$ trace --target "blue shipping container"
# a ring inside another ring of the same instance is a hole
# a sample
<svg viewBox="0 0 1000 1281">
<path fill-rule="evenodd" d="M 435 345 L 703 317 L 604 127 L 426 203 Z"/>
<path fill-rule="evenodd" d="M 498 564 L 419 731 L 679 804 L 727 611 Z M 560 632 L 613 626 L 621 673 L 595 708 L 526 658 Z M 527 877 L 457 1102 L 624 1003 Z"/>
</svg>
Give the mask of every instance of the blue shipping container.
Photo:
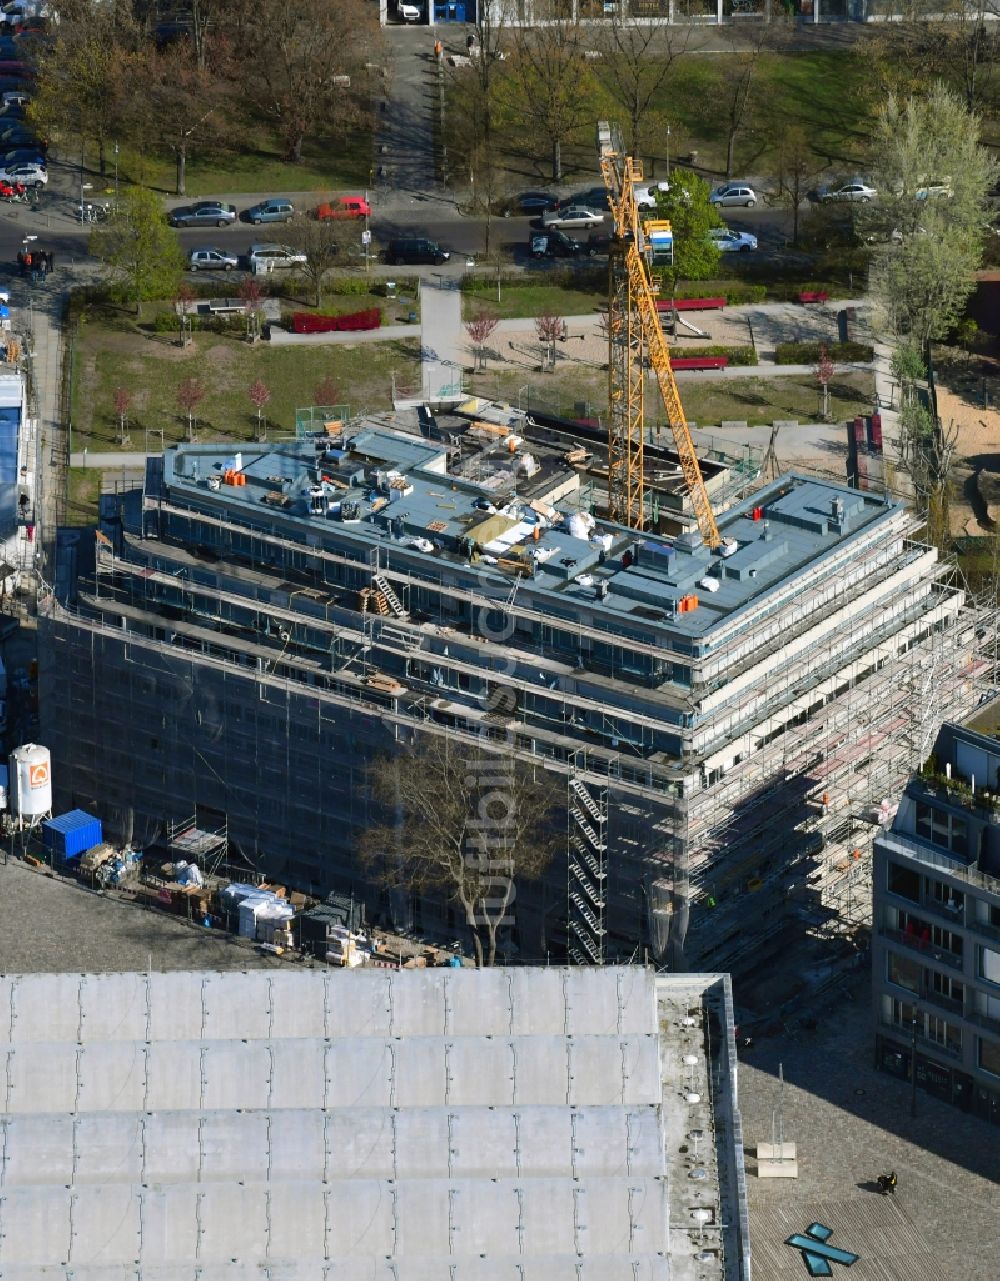
<svg viewBox="0 0 1000 1281">
<path fill-rule="evenodd" d="M 55 860 L 69 861 L 76 858 L 103 841 L 101 820 L 81 810 L 77 809 L 52 819 L 43 821 L 43 846 L 52 851 Z"/>
</svg>

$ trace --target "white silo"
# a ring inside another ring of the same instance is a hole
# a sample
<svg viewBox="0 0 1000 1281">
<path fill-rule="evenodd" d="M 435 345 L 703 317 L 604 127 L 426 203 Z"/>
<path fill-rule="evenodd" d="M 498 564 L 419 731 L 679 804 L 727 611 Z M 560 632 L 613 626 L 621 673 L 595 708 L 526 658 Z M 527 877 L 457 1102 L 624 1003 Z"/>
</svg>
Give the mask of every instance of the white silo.
<svg viewBox="0 0 1000 1281">
<path fill-rule="evenodd" d="M 51 760 L 49 749 L 41 745 L 27 744 L 15 748 L 10 755 L 9 779 L 11 794 L 11 812 L 16 820 L 29 825 L 52 812 Z"/>
</svg>

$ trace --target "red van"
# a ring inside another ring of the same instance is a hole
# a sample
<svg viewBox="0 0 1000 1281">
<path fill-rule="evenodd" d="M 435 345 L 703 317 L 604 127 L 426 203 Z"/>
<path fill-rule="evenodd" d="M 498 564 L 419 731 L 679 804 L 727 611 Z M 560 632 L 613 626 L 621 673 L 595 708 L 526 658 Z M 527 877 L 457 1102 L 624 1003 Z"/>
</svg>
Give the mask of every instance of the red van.
<svg viewBox="0 0 1000 1281">
<path fill-rule="evenodd" d="M 332 219 L 357 219 L 370 217 L 372 212 L 369 202 L 362 197 L 354 196 L 343 196 L 327 202 L 322 203 L 315 208 L 315 216 L 320 221 Z"/>
</svg>

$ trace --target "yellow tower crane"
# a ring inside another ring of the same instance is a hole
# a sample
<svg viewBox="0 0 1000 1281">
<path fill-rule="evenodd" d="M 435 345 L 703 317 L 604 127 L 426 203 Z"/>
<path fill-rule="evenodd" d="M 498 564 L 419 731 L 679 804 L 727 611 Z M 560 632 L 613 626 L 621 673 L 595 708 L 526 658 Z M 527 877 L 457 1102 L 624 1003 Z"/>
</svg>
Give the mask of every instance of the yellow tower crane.
<svg viewBox="0 0 1000 1281">
<path fill-rule="evenodd" d="M 634 529 L 642 529 L 645 522 L 643 444 L 644 418 L 644 360 L 647 355 L 657 378 L 663 404 L 680 460 L 683 475 L 703 541 L 712 550 L 719 549 L 722 543 L 680 398 L 656 304 L 660 283 L 655 266 L 672 261 L 673 245 L 670 222 L 640 219 L 634 187 L 643 180 L 641 163 L 624 152 L 618 130 L 603 121 L 598 123 L 598 145 L 603 178 L 608 192 L 614 228 L 609 255 L 609 391 L 608 486 L 610 519 Z"/>
</svg>

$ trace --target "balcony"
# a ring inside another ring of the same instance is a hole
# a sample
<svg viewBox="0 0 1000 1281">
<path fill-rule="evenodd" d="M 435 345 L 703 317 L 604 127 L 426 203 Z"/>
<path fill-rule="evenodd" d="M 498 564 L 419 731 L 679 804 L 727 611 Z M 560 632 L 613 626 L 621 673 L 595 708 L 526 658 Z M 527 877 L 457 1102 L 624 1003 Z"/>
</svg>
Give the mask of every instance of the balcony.
<svg viewBox="0 0 1000 1281">
<path fill-rule="evenodd" d="M 953 1059 L 961 1059 L 962 1055 L 961 1047 L 956 1047 L 941 1043 L 935 1039 L 928 1037 L 925 1033 L 918 1031 L 916 1039 L 918 1047 L 925 1052 L 930 1051 L 936 1055 L 944 1055 Z M 912 1038 L 912 1028 L 909 1022 L 900 1025 L 885 1017 L 879 1019 L 880 1026 L 891 1032 L 896 1036 L 909 1042 Z"/>
<path fill-rule="evenodd" d="M 962 1016 L 964 1007 L 963 1000 L 948 996 L 925 987 L 918 993 L 918 999 L 940 1008 L 950 1013 Z"/>
<path fill-rule="evenodd" d="M 964 926 L 964 906 L 949 907 L 944 903 L 932 898 L 926 898 L 919 905 L 919 910 L 940 920 L 946 921 L 952 926 L 958 928 Z"/>
<path fill-rule="evenodd" d="M 954 969 L 961 970 L 963 965 L 963 958 L 928 941 L 924 941 L 915 935 L 891 928 L 882 928 L 878 930 L 879 936 L 904 945 L 912 951 L 921 955 L 926 959 L 942 963 Z"/>
<path fill-rule="evenodd" d="M 995 1034 L 1000 1034 L 1000 1019 L 994 1018 L 979 1011 L 973 1009 L 966 1012 L 965 1017 L 966 1021 Z"/>
<path fill-rule="evenodd" d="M 994 925 L 987 921 L 981 920 L 971 916 L 967 924 L 967 928 L 980 935 L 993 941 L 1000 942 L 1000 927 Z"/>
</svg>

